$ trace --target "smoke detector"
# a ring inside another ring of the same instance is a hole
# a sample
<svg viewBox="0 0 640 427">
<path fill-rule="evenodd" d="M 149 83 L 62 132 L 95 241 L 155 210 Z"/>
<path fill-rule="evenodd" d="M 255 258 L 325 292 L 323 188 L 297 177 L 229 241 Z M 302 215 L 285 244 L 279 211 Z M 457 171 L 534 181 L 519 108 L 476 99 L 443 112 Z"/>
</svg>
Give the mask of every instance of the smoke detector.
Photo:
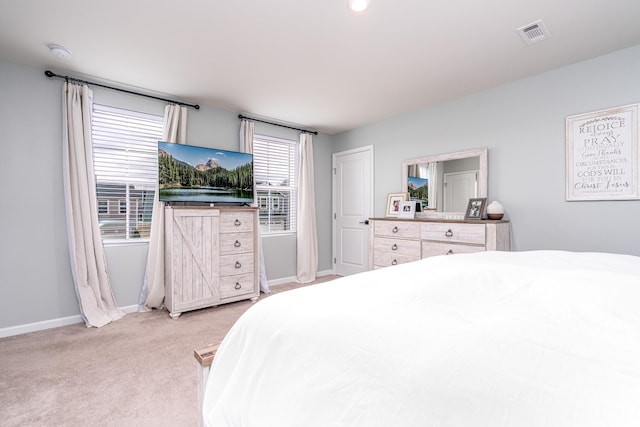
<svg viewBox="0 0 640 427">
<path fill-rule="evenodd" d="M 49 47 L 51 54 L 61 59 L 68 59 L 71 57 L 72 53 L 67 49 L 62 46 L 55 44 L 51 44 L 47 47 Z"/>
<path fill-rule="evenodd" d="M 536 43 L 547 39 L 551 36 L 543 21 L 538 19 L 537 21 L 521 27 L 516 30 L 522 38 L 527 45 L 531 45 Z"/>
</svg>

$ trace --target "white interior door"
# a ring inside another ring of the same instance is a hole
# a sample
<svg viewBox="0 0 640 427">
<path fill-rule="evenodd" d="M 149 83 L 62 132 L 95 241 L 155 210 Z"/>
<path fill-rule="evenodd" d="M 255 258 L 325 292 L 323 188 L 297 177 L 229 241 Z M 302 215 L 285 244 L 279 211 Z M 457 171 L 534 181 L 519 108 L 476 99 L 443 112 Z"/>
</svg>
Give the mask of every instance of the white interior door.
<svg viewBox="0 0 640 427">
<path fill-rule="evenodd" d="M 444 212 L 465 212 L 470 198 L 476 198 L 477 179 L 478 171 L 465 171 L 467 172 L 448 173 L 444 174 Z"/>
<path fill-rule="evenodd" d="M 333 154 L 333 207 L 334 217 L 333 235 L 334 273 L 340 275 L 348 275 L 369 270 L 369 229 L 368 220 L 373 214 L 373 146 L 368 146 Z"/>
</svg>

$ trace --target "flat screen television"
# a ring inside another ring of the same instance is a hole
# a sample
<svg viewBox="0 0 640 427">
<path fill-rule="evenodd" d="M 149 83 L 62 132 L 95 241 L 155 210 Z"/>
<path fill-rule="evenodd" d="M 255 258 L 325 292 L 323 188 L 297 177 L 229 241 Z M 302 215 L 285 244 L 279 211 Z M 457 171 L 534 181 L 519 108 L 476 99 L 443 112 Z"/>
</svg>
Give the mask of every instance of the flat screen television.
<svg viewBox="0 0 640 427">
<path fill-rule="evenodd" d="M 184 202 L 198 204 L 208 203 L 221 204 L 248 204 L 254 202 L 253 156 L 250 154 L 226 150 L 188 145 L 169 143 L 160 141 L 158 145 L 158 166 L 159 200 L 166 202 Z"/>
</svg>

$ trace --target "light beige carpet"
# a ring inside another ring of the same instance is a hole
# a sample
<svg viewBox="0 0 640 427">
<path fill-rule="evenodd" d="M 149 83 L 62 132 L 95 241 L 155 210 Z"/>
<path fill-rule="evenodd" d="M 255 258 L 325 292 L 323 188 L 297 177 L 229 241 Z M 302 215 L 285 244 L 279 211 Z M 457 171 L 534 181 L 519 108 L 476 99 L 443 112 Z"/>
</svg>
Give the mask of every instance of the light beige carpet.
<svg viewBox="0 0 640 427">
<path fill-rule="evenodd" d="M 197 401 L 197 363 L 193 355 L 195 349 L 221 340 L 239 316 L 255 303 L 248 301 L 241 302 L 185 313 L 175 320 L 170 319 L 165 310 L 129 314 L 120 320 L 98 329 L 78 324 L 0 339 L 0 426 L 196 426 L 198 418 Z M 273 286 L 271 295 L 301 286 L 296 284 Z M 336 276 L 326 276 L 316 282 L 331 280 Z M 269 296 L 262 294 L 261 299 Z"/>
</svg>

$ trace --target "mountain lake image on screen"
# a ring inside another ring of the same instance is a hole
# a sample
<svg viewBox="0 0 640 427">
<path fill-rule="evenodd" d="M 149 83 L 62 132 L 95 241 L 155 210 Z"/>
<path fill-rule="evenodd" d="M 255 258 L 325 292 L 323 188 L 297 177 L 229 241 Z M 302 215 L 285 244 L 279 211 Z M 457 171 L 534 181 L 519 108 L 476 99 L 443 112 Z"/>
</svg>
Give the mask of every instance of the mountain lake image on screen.
<svg viewBox="0 0 640 427">
<path fill-rule="evenodd" d="M 253 175 L 253 158 L 251 154 L 219 149 L 163 142 L 158 142 L 158 166 L 159 200 L 166 202 L 245 204 L 253 203 L 254 198 Z"/>
</svg>

